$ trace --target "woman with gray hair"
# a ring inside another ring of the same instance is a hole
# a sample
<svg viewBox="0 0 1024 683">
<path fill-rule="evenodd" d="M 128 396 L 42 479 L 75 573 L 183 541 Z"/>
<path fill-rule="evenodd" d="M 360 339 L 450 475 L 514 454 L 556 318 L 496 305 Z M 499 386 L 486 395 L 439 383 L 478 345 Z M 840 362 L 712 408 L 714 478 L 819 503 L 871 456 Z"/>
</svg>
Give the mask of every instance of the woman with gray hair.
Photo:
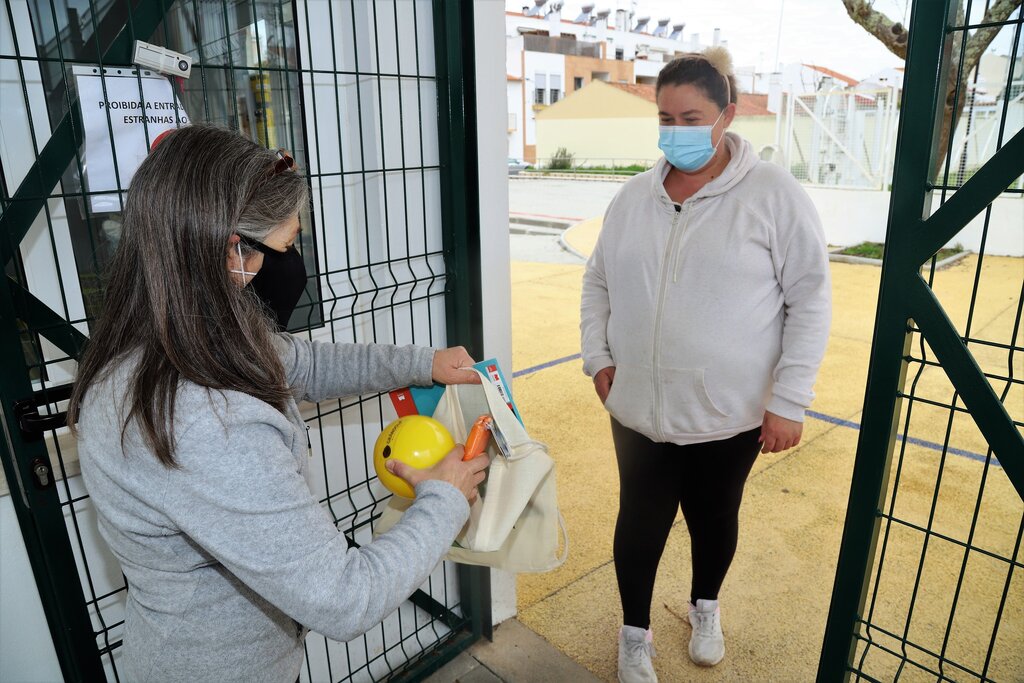
<svg viewBox="0 0 1024 683">
<path fill-rule="evenodd" d="M 113 260 L 104 309 L 81 361 L 68 415 L 78 436 L 82 475 L 96 507 L 101 533 L 119 561 L 128 584 L 122 675 L 130 681 L 295 681 L 302 665 L 304 637 L 311 629 L 337 640 L 351 640 L 380 621 L 425 581 L 463 525 L 488 463 L 485 457 L 462 463 L 460 446 L 432 469 L 389 468 L 416 488 L 416 501 L 397 526 L 363 548 L 351 548 L 305 482 L 309 461 L 305 424 L 296 404 L 415 385 L 479 382 L 465 349 L 309 342 L 274 330 L 289 317 L 306 279 L 293 245 L 299 230 L 298 214 L 308 201 L 307 185 L 287 153 L 269 151 L 231 131 L 211 126 L 190 126 L 168 134 L 139 167 L 126 196 L 123 235 Z M 262 296 L 251 284 L 263 280 Z"/>
</svg>

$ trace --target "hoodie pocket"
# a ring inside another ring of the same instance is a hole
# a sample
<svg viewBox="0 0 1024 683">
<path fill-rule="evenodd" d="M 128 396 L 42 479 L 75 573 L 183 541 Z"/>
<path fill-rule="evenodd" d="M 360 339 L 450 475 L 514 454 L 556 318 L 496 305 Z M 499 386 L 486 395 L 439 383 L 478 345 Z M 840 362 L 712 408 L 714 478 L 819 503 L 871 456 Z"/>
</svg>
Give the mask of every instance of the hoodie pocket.
<svg viewBox="0 0 1024 683">
<path fill-rule="evenodd" d="M 730 416 L 716 404 L 709 393 L 705 381 L 705 371 L 701 369 L 687 369 L 663 368 L 661 385 L 662 393 L 662 422 L 665 433 L 686 434 L 713 432 L 722 428 L 723 421 Z"/>
<path fill-rule="evenodd" d="M 616 371 L 612 386 L 605 403 L 606 410 L 622 425 L 643 433 L 650 434 L 653 426 L 653 388 L 651 382 L 651 369 L 624 364 L 616 365 Z"/>
</svg>

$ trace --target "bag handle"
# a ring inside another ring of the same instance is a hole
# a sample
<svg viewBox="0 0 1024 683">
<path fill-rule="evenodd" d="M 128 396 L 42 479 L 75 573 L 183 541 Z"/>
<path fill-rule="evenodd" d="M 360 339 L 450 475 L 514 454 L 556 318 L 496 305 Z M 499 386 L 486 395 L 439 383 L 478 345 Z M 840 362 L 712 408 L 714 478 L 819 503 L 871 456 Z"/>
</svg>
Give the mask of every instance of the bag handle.
<svg viewBox="0 0 1024 683">
<path fill-rule="evenodd" d="M 515 444 L 509 444 L 510 452 L 507 459 L 509 462 L 519 460 L 529 456 L 533 448 L 541 448 L 546 454 L 548 450 L 547 445 L 542 442 L 530 438 L 508 405 L 498 393 L 497 389 L 491 382 L 487 375 L 476 368 L 471 368 L 477 373 L 481 380 L 481 385 L 490 411 L 495 420 L 495 428 L 504 429 L 498 420 L 498 414 L 505 416 L 503 422 L 510 425 L 514 422 L 520 437 Z M 508 436 L 507 431 L 503 430 L 507 440 Z M 528 451 L 520 454 L 524 450 Z"/>
<path fill-rule="evenodd" d="M 563 551 L 557 559 L 558 563 L 556 567 L 561 566 L 567 560 L 569 552 L 569 545 L 570 543 L 565 520 L 560 510 L 559 509 L 558 516 L 559 535 L 560 534 L 563 545 Z"/>
</svg>

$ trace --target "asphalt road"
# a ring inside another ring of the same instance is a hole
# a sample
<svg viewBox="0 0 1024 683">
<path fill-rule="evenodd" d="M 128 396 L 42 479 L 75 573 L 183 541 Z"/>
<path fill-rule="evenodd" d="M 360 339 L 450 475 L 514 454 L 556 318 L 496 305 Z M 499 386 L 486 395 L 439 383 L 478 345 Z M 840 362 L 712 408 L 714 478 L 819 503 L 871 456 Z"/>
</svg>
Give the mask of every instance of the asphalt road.
<svg viewBox="0 0 1024 683">
<path fill-rule="evenodd" d="M 622 183 L 544 179 L 530 179 L 512 176 L 509 180 L 509 202 L 511 223 L 517 218 L 534 218 L 544 220 L 561 221 L 569 225 L 594 217 L 601 216 L 617 191 L 622 187 Z M 584 260 L 562 248 L 556 235 L 531 235 L 512 232 L 510 236 L 510 253 L 512 261 L 539 263 L 582 264 Z"/>
</svg>

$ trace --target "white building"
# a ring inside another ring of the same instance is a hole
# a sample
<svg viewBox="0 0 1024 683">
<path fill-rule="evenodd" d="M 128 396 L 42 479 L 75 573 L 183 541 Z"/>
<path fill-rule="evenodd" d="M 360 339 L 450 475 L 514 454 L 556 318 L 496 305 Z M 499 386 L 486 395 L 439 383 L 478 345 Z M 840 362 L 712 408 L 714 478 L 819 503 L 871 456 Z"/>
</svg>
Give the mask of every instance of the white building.
<svg viewBox="0 0 1024 683">
<path fill-rule="evenodd" d="M 663 66 L 678 55 L 703 49 L 699 34 L 693 33 L 684 38 L 685 23 L 667 18 L 653 19 L 639 11 L 636 0 L 620 3 L 618 9 L 595 12 L 593 4 L 584 4 L 579 14 L 571 20 L 562 14 L 563 2 L 543 0 L 533 0 L 533 5 L 523 5 L 521 12 L 505 12 L 508 115 L 508 156 L 513 158 L 536 162 L 536 135 L 534 117 L 536 113 L 593 80 L 620 83 L 654 83 Z M 713 44 L 724 44 L 717 29 L 713 37 Z"/>
</svg>

